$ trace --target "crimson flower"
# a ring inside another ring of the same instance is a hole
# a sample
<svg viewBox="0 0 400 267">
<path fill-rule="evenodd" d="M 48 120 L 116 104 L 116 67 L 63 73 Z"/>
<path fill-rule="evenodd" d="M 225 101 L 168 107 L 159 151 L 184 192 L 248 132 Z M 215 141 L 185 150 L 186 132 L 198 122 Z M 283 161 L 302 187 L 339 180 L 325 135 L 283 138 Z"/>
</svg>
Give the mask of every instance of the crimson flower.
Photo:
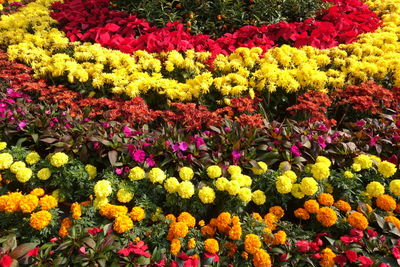
<svg viewBox="0 0 400 267">
<path fill-rule="evenodd" d="M 0 259 L 0 267 L 10 267 L 13 261 L 13 260 L 10 256 L 6 255 L 3 255 Z"/>
</svg>

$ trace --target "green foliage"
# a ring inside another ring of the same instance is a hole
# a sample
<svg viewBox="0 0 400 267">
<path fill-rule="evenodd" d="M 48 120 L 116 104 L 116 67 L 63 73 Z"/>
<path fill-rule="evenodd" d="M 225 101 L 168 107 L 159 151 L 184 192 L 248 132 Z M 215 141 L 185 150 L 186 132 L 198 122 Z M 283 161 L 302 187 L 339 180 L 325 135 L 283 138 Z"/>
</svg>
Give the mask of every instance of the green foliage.
<svg viewBox="0 0 400 267">
<path fill-rule="evenodd" d="M 167 22 L 179 21 L 185 24 L 188 30 L 196 34 L 202 33 L 217 37 L 246 25 L 254 25 L 259 26 L 265 24 L 271 24 L 283 21 L 291 22 L 304 20 L 315 15 L 321 9 L 327 7 L 327 4 L 321 0 L 249 0 L 242 1 L 236 0 L 182 0 L 178 1 L 164 0 L 115 0 L 116 8 L 125 10 L 131 13 L 137 14 L 140 18 L 144 18 L 160 27 L 164 26 Z"/>
</svg>

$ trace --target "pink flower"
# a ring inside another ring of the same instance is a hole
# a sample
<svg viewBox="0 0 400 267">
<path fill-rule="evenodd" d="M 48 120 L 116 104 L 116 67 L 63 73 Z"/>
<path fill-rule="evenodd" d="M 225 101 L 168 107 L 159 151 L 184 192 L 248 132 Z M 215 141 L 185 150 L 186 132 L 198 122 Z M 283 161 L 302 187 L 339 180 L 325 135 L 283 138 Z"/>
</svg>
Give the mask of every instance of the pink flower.
<svg viewBox="0 0 400 267">
<path fill-rule="evenodd" d="M 141 163 L 145 161 L 146 156 L 146 152 L 142 150 L 139 149 L 137 150 L 133 153 L 133 159 L 137 162 Z"/>
<path fill-rule="evenodd" d="M 124 126 L 123 129 L 122 129 L 125 135 L 125 137 L 129 137 L 133 135 L 133 133 L 131 129 L 127 126 Z"/>
<path fill-rule="evenodd" d="M 319 145 L 322 147 L 320 148 L 326 148 L 325 139 L 323 136 L 319 136 L 317 140 Z"/>
<path fill-rule="evenodd" d="M 50 239 L 50 242 L 54 243 L 58 241 L 60 239 L 57 237 L 53 237 L 55 238 Z"/>
<path fill-rule="evenodd" d="M 377 232 L 369 228 L 367 230 L 368 237 L 371 238 L 375 237 L 379 234 Z"/>
<path fill-rule="evenodd" d="M 393 256 L 397 259 L 400 259 L 400 251 L 399 247 L 392 247 L 391 251 L 392 251 Z"/>
<path fill-rule="evenodd" d="M 96 227 L 93 228 L 87 229 L 88 234 L 92 236 L 95 236 L 103 230 Z"/>
<path fill-rule="evenodd" d="M 294 145 L 290 148 L 290 152 L 296 157 L 302 156 L 301 155 L 301 153 L 299 149 L 296 145 Z"/>
<path fill-rule="evenodd" d="M 188 148 L 188 144 L 185 142 L 179 142 L 179 149 L 182 151 L 186 151 Z"/>
<path fill-rule="evenodd" d="M 308 251 L 309 249 L 309 242 L 304 240 L 300 240 L 296 242 L 296 246 L 299 251 L 299 252 L 303 252 L 303 253 Z"/>
</svg>

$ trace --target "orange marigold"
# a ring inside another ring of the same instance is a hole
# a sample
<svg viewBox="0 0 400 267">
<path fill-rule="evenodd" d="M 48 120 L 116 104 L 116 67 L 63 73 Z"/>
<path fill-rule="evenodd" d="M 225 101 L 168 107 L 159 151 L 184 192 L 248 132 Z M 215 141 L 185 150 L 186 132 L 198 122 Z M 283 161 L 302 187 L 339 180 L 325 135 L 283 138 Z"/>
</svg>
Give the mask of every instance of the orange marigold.
<svg viewBox="0 0 400 267">
<path fill-rule="evenodd" d="M 320 264 L 321 267 L 333 267 L 335 264 L 335 260 L 336 254 L 329 248 L 324 248 L 326 249 L 322 250 Z"/>
<path fill-rule="evenodd" d="M 120 216 L 116 217 L 114 222 L 113 229 L 118 233 L 124 233 L 132 229 L 133 227 L 133 221 L 126 215 L 118 215 Z"/>
<path fill-rule="evenodd" d="M 265 250 L 261 249 L 257 249 L 255 253 L 254 254 L 253 263 L 255 267 L 269 267 L 272 265 L 271 262 L 270 256 Z"/>
<path fill-rule="evenodd" d="M 317 201 L 313 199 L 305 201 L 303 207 L 304 205 L 304 207 L 307 211 L 309 213 L 317 213 L 319 209 L 319 205 Z"/>
<path fill-rule="evenodd" d="M 229 238 L 233 240 L 239 240 L 241 238 L 242 232 L 242 226 L 241 228 L 240 224 L 235 224 L 230 228 L 229 233 Z"/>
<path fill-rule="evenodd" d="M 190 213 L 186 212 L 182 212 L 178 217 L 177 220 L 178 222 L 182 222 L 186 223 L 186 224 L 189 228 L 193 228 L 196 224 L 196 220 Z"/>
<path fill-rule="evenodd" d="M 178 254 L 181 249 L 181 243 L 179 239 L 175 238 L 176 239 L 172 239 L 170 247 L 170 250 L 171 254 L 176 255 Z"/>
<path fill-rule="evenodd" d="M 30 194 L 34 195 L 38 197 L 42 197 L 45 193 L 45 191 L 41 188 L 37 188 L 33 189 L 30 193 Z"/>
<path fill-rule="evenodd" d="M 272 243 L 274 245 L 281 245 L 285 244 L 287 237 L 287 236 L 286 232 L 285 232 L 281 230 L 276 233 L 274 233 L 274 239 Z"/>
<path fill-rule="evenodd" d="M 8 195 L 3 195 L 1 196 L 0 197 L 0 211 L 5 211 L 6 206 L 7 208 L 8 197 L 9 199 Z"/>
<path fill-rule="evenodd" d="M 99 213 L 103 216 L 109 219 L 112 219 L 117 217 L 121 215 L 126 215 L 127 211 L 128 213 L 128 208 L 125 206 L 117 205 L 113 205 L 108 203 L 102 206 L 101 207 Z"/>
<path fill-rule="evenodd" d="M 237 216 L 233 216 L 231 220 L 231 224 L 235 225 L 240 224 L 240 218 Z"/>
<path fill-rule="evenodd" d="M 328 227 L 329 227 L 335 224 L 337 220 L 337 216 L 336 212 L 332 209 L 328 207 L 321 207 L 317 213 L 317 219 L 323 226 Z"/>
<path fill-rule="evenodd" d="M 262 244 L 259 237 L 257 235 L 253 234 L 247 234 L 245 238 L 244 244 L 246 252 L 251 253 L 249 254 L 253 254 L 257 251 L 256 250 L 260 248 Z"/>
<path fill-rule="evenodd" d="M 134 221 L 140 221 L 144 219 L 145 217 L 145 212 L 143 208 L 139 207 L 133 207 L 130 213 L 130 218 Z"/>
<path fill-rule="evenodd" d="M 248 253 L 244 251 L 241 253 L 241 257 L 245 259 L 246 261 L 248 258 Z"/>
<path fill-rule="evenodd" d="M 201 230 L 202 235 L 207 236 L 214 236 L 216 232 L 216 227 L 210 226 L 212 225 L 206 225 L 202 227 Z"/>
<path fill-rule="evenodd" d="M 385 194 L 381 195 L 376 198 L 376 205 L 381 209 L 387 211 L 392 211 L 396 209 L 396 202 L 394 198 L 389 195 Z"/>
<path fill-rule="evenodd" d="M 167 219 L 171 221 L 172 222 L 176 222 L 176 217 L 172 214 L 168 214 L 164 217 Z"/>
<path fill-rule="evenodd" d="M 205 221 L 204 220 L 200 220 L 198 223 L 198 226 L 203 227 L 205 225 Z"/>
<path fill-rule="evenodd" d="M 341 200 L 339 200 L 335 202 L 334 206 L 339 210 L 346 213 L 350 211 L 351 209 L 351 207 L 349 203 L 345 201 Z"/>
<path fill-rule="evenodd" d="M 182 222 L 175 222 L 170 225 L 169 231 L 173 237 L 174 238 L 180 238 L 178 237 L 184 238 L 188 233 L 188 227 L 186 223 Z"/>
<path fill-rule="evenodd" d="M 363 203 L 362 204 L 357 206 L 357 210 L 358 212 L 367 213 L 371 213 L 373 209 L 372 208 L 369 204 Z"/>
<path fill-rule="evenodd" d="M 284 212 L 283 208 L 280 206 L 274 206 L 269 209 L 269 213 L 272 213 L 273 214 L 279 219 L 283 217 L 285 213 Z"/>
<path fill-rule="evenodd" d="M 273 230 L 276 228 L 276 223 L 278 222 L 278 218 L 273 214 L 271 213 L 267 213 L 264 217 L 264 222 L 267 226 Z"/>
<path fill-rule="evenodd" d="M 19 206 L 20 210 L 24 213 L 30 213 L 38 206 L 39 200 L 37 196 L 31 194 L 23 196 L 19 204 Z"/>
<path fill-rule="evenodd" d="M 69 230 L 72 226 L 73 225 L 72 222 L 69 217 L 67 217 L 63 219 L 59 230 L 59 235 L 60 237 L 64 237 L 68 235 L 68 228 Z"/>
<path fill-rule="evenodd" d="M 399 213 L 400 213 L 400 203 L 397 203 L 396 206 L 396 210 L 395 208 L 394 212 Z"/>
<path fill-rule="evenodd" d="M 19 204 L 23 196 L 20 192 L 12 192 L 14 193 L 9 193 L 7 198 L 5 199 L 7 200 L 6 205 L 4 209 L 5 212 L 15 212 L 19 210 Z"/>
<path fill-rule="evenodd" d="M 219 245 L 217 240 L 212 238 L 209 238 L 205 240 L 204 245 L 204 249 L 209 253 L 213 254 L 218 252 L 219 250 Z"/>
<path fill-rule="evenodd" d="M 328 193 L 321 193 L 318 197 L 318 202 L 322 205 L 330 206 L 333 205 L 334 201 L 334 199 L 332 195 Z"/>
<path fill-rule="evenodd" d="M 295 217 L 300 219 L 302 220 L 306 220 L 310 219 L 310 215 L 306 209 L 302 208 L 299 208 L 294 211 L 294 213 Z"/>
<path fill-rule="evenodd" d="M 400 230 L 400 221 L 397 217 L 393 216 L 387 216 L 386 218 L 385 216 L 385 221 L 388 222 L 389 222 L 393 224 Z"/>
<path fill-rule="evenodd" d="M 188 249 L 194 249 L 196 245 L 196 242 L 194 238 L 192 238 L 188 240 L 188 244 L 187 245 Z"/>
<path fill-rule="evenodd" d="M 48 210 L 57 207 L 58 203 L 57 199 L 54 197 L 50 195 L 46 195 L 42 197 L 41 197 L 39 201 L 39 204 L 42 210 Z"/>
<path fill-rule="evenodd" d="M 46 210 L 42 210 L 35 213 L 32 213 L 30 219 L 30 225 L 33 229 L 40 230 L 44 228 L 50 224 L 52 217 L 51 213 Z"/>
<path fill-rule="evenodd" d="M 251 214 L 253 218 L 254 218 L 259 221 L 263 221 L 263 219 L 259 213 L 255 213 L 255 212 Z"/>
<path fill-rule="evenodd" d="M 360 230 L 365 230 L 368 226 L 368 220 L 362 213 L 358 212 L 354 211 L 356 212 L 353 212 L 348 216 L 347 221 L 351 226 Z"/>
<path fill-rule="evenodd" d="M 75 219 L 80 219 L 82 214 L 81 207 L 79 203 L 77 202 L 76 202 L 71 205 L 72 218 Z"/>
<path fill-rule="evenodd" d="M 231 222 L 231 214 L 228 212 L 222 212 L 217 218 L 217 224 L 218 230 L 222 232 L 226 231 L 227 228 Z"/>
</svg>

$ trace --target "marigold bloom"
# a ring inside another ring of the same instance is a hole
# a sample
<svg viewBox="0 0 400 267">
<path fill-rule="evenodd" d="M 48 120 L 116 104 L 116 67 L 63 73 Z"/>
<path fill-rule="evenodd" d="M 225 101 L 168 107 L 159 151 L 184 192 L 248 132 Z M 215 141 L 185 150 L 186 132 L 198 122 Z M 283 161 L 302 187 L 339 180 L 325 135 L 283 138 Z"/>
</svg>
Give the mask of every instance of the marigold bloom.
<svg viewBox="0 0 400 267">
<path fill-rule="evenodd" d="M 50 195 L 46 195 L 39 199 L 39 204 L 42 210 L 46 210 L 51 209 L 57 207 L 58 203 L 57 199 Z"/>
<path fill-rule="evenodd" d="M 189 228 L 193 228 L 196 224 L 196 219 L 190 213 L 186 212 L 182 212 L 178 217 L 177 220 L 178 222 L 182 222 L 186 224 Z"/>
<path fill-rule="evenodd" d="M 273 230 L 276 228 L 276 223 L 278 222 L 278 218 L 273 214 L 271 213 L 267 213 L 264 217 L 264 222 L 267 226 Z"/>
<path fill-rule="evenodd" d="M 19 203 L 20 210 L 24 213 L 30 213 L 38 206 L 39 202 L 39 200 L 37 196 L 30 194 L 23 196 L 20 202 Z"/>
<path fill-rule="evenodd" d="M 301 182 L 300 185 L 300 187 L 303 193 L 306 195 L 310 196 L 315 194 L 318 190 L 318 183 L 314 178 L 310 177 L 304 177 Z"/>
<path fill-rule="evenodd" d="M 192 238 L 188 240 L 188 244 L 187 245 L 188 249 L 194 249 L 196 246 L 196 242 L 194 238 Z"/>
<path fill-rule="evenodd" d="M 129 173 L 128 178 L 133 181 L 141 180 L 145 178 L 145 171 L 141 168 L 137 166 L 133 168 L 132 168 Z"/>
<path fill-rule="evenodd" d="M 362 213 L 358 212 L 355 211 L 350 214 L 347 219 L 348 223 L 353 227 L 360 230 L 365 230 L 368 226 L 368 221 L 367 219 Z"/>
<path fill-rule="evenodd" d="M 187 199 L 192 197 L 194 193 L 195 189 L 194 190 L 194 185 L 189 181 L 184 181 L 182 182 L 181 182 L 178 189 L 178 193 L 181 198 L 183 198 Z"/>
<path fill-rule="evenodd" d="M 257 249 L 257 250 L 254 254 L 253 263 L 255 267 L 269 267 L 272 265 L 271 262 L 270 256 L 265 250 L 261 249 Z"/>
<path fill-rule="evenodd" d="M 214 236 L 216 232 L 217 228 L 210 225 L 206 225 L 202 227 L 201 230 L 202 235 L 207 236 Z"/>
<path fill-rule="evenodd" d="M 4 170 L 10 168 L 13 162 L 13 156 L 11 154 L 7 153 L 1 153 L 0 156 L 0 170 Z"/>
<path fill-rule="evenodd" d="M 133 221 L 126 215 L 118 215 L 120 216 L 116 217 L 114 222 L 113 229 L 118 233 L 124 233 L 132 229 L 133 227 Z"/>
<path fill-rule="evenodd" d="M 391 181 L 389 186 L 390 190 L 394 195 L 399 196 L 400 196 L 400 179 L 396 179 Z"/>
<path fill-rule="evenodd" d="M 32 213 L 30 219 L 30 225 L 33 229 L 40 230 L 44 228 L 50 224 L 52 217 L 51 213 L 46 210 L 42 210 L 35 213 Z"/>
<path fill-rule="evenodd" d="M 41 188 L 36 188 L 34 189 L 29 193 L 38 197 L 39 197 L 43 196 L 45 193 L 45 191 Z"/>
<path fill-rule="evenodd" d="M 252 201 L 257 205 L 263 205 L 266 201 L 266 197 L 264 192 L 260 190 L 257 190 L 252 193 Z"/>
<path fill-rule="evenodd" d="M 26 164 L 24 162 L 20 161 L 17 161 L 13 163 L 10 167 L 10 171 L 15 174 L 19 171 L 17 170 L 23 169 L 21 168 L 26 168 Z"/>
<path fill-rule="evenodd" d="M 94 188 L 94 192 L 97 198 L 104 198 L 109 196 L 112 192 L 112 189 L 111 182 L 103 179 L 104 180 L 100 180 L 95 184 Z"/>
<path fill-rule="evenodd" d="M 25 158 L 26 163 L 29 163 L 27 164 L 32 165 L 36 163 L 41 159 L 39 154 L 36 152 L 30 152 Z"/>
<path fill-rule="evenodd" d="M 328 178 L 330 176 L 330 172 L 329 165 L 325 164 L 327 163 L 320 162 L 312 165 L 311 170 L 311 172 L 314 178 L 318 180 L 320 180 Z"/>
<path fill-rule="evenodd" d="M 287 236 L 286 232 L 285 232 L 281 230 L 276 233 L 274 233 L 274 239 L 272 243 L 274 245 L 281 245 L 285 244 L 287 237 Z"/>
<path fill-rule="evenodd" d="M 174 177 L 169 177 L 171 178 L 167 178 L 164 183 L 164 187 L 168 193 L 172 194 L 173 193 L 177 192 L 179 188 L 180 183 L 179 183 L 178 179 Z"/>
<path fill-rule="evenodd" d="M 322 250 L 320 263 L 321 267 L 333 267 L 335 264 L 335 259 L 336 255 L 330 248 L 326 248 Z"/>
<path fill-rule="evenodd" d="M 257 168 L 255 167 L 251 168 L 251 169 L 253 173 L 253 174 L 258 175 L 264 174 L 268 169 L 268 165 L 264 162 L 261 161 L 257 162 L 258 166 Z"/>
<path fill-rule="evenodd" d="M 385 190 L 384 186 L 380 183 L 375 181 L 371 182 L 366 186 L 366 191 L 370 197 L 377 197 L 383 194 L 384 194 Z"/>
<path fill-rule="evenodd" d="M 108 204 L 108 203 L 100 207 L 100 212 L 99 210 L 100 215 L 101 215 L 109 219 L 112 219 L 117 217 L 121 215 L 126 215 L 127 211 L 128 213 L 128 208 L 125 206 Z"/>
<path fill-rule="evenodd" d="M 75 219 L 80 219 L 82 214 L 81 207 L 79 203 L 76 202 L 71 205 L 72 218 Z"/>
<path fill-rule="evenodd" d="M 63 219 L 59 230 L 59 235 L 60 237 L 64 237 L 68 235 L 68 229 L 69 229 L 73 226 L 72 222 L 69 217 L 67 217 Z"/>
<path fill-rule="evenodd" d="M 189 167 L 182 167 L 179 171 L 179 176 L 181 179 L 186 181 L 187 180 L 191 180 L 193 178 L 194 174 L 193 169 L 192 169 Z"/>
<path fill-rule="evenodd" d="M 133 198 L 133 194 L 127 190 L 122 188 L 120 189 L 119 189 L 117 193 L 117 197 L 118 201 L 122 203 L 126 203 L 130 202 Z"/>
<path fill-rule="evenodd" d="M 272 206 L 274 207 L 270 207 L 269 212 L 273 214 L 279 219 L 283 217 L 285 213 L 282 207 L 280 206 Z"/>
<path fill-rule="evenodd" d="M 181 249 L 181 243 L 179 239 L 175 238 L 171 240 L 170 250 L 171 254 L 176 255 L 178 254 Z"/>
<path fill-rule="evenodd" d="M 50 161 L 51 165 L 58 168 L 68 163 L 69 159 L 68 155 L 62 152 L 57 152 L 51 156 Z"/>
<path fill-rule="evenodd" d="M 335 202 L 334 205 L 337 209 L 341 211 L 346 213 L 350 211 L 351 209 L 351 207 L 349 203 L 345 201 L 341 200 L 339 200 Z"/>
<path fill-rule="evenodd" d="M 378 169 L 379 173 L 380 173 L 386 178 L 388 178 L 392 176 L 396 173 L 397 169 L 395 164 L 392 163 L 385 160 L 379 163 L 378 164 Z"/>
<path fill-rule="evenodd" d="M 139 207 L 133 207 L 130 213 L 130 218 L 134 221 L 140 221 L 144 219 L 145 217 L 145 212 L 143 208 Z"/>
<path fill-rule="evenodd" d="M 220 177 L 222 175 L 222 171 L 220 167 L 216 165 L 211 165 L 213 166 L 209 166 L 206 171 L 209 178 L 214 179 Z"/>
<path fill-rule="evenodd" d="M 203 204 L 210 204 L 214 202 L 215 198 L 215 194 L 214 190 L 210 187 L 206 186 L 203 186 L 199 191 L 198 195 L 200 199 Z"/>
<path fill-rule="evenodd" d="M 323 207 L 319 209 L 317 213 L 317 219 L 323 226 L 328 227 L 329 227 L 335 224 L 337 220 L 337 215 L 334 210 L 328 207 Z"/>
<path fill-rule="evenodd" d="M 389 195 L 385 194 L 381 195 L 376 198 L 376 205 L 381 209 L 387 211 L 392 211 L 396 209 L 396 202 L 394 198 Z"/>
<path fill-rule="evenodd" d="M 245 251 L 249 253 L 249 254 L 253 254 L 260 248 L 262 244 L 259 237 L 257 235 L 253 234 L 247 234 L 245 237 L 244 245 L 245 249 Z"/>
<path fill-rule="evenodd" d="M 235 224 L 237 225 L 233 225 L 230 229 L 228 234 L 230 239 L 235 240 L 240 240 L 242 233 L 242 226 L 241 228 L 240 224 Z"/>
<path fill-rule="evenodd" d="M 304 202 L 304 205 L 303 205 L 305 209 L 306 209 L 308 213 L 317 213 L 319 209 L 320 208 L 318 203 L 317 201 L 312 199 L 313 200 L 308 200 Z"/>
<path fill-rule="evenodd" d="M 171 233 L 172 237 L 175 238 L 183 238 L 187 235 L 189 230 L 187 224 L 183 222 L 172 222 L 169 229 L 169 233 Z"/>
<path fill-rule="evenodd" d="M 19 210 L 19 206 L 21 199 L 22 201 L 23 195 L 19 192 L 12 192 L 7 195 L 7 197 L 3 198 L 3 201 L 7 201 L 4 203 L 6 203 L 4 209 L 5 212 L 15 212 Z"/>
<path fill-rule="evenodd" d="M 32 170 L 29 168 L 20 168 L 16 173 L 16 178 L 19 182 L 24 183 L 28 181 L 32 176 Z"/>
<path fill-rule="evenodd" d="M 166 175 L 163 170 L 162 170 L 159 168 L 152 168 L 148 174 L 149 179 L 154 185 L 154 183 L 158 183 L 162 184 L 166 177 Z"/>
<path fill-rule="evenodd" d="M 205 240 L 204 245 L 204 249 L 209 253 L 213 254 L 218 252 L 219 250 L 219 245 L 217 240 L 212 238 L 209 238 Z"/>
<path fill-rule="evenodd" d="M 176 217 L 172 214 L 168 214 L 164 217 L 167 219 L 171 221 L 172 222 L 176 222 Z"/>
<path fill-rule="evenodd" d="M 51 176 L 51 172 L 49 168 L 44 168 L 40 169 L 37 173 L 37 175 L 36 175 L 38 179 L 43 180 L 48 180 Z"/>
<path fill-rule="evenodd" d="M 318 202 L 322 205 L 330 206 L 334 204 L 334 199 L 332 195 L 328 193 L 321 193 L 318 197 Z"/>
<path fill-rule="evenodd" d="M 231 214 L 228 212 L 221 212 L 217 218 L 217 226 L 219 231 L 224 232 L 227 227 L 228 227 L 231 222 Z"/>
<path fill-rule="evenodd" d="M 387 216 L 386 218 L 385 216 L 385 221 L 388 222 L 392 223 L 394 225 L 400 230 L 400 221 L 397 217 L 393 216 Z"/>
<path fill-rule="evenodd" d="M 294 211 L 294 213 L 295 217 L 300 219 L 302 220 L 306 220 L 310 219 L 310 215 L 307 210 L 302 208 L 299 208 Z"/>
<path fill-rule="evenodd" d="M 361 167 L 361 169 L 367 169 L 372 167 L 373 163 L 373 162 L 369 156 L 363 154 L 358 156 L 353 159 L 355 164 L 359 164 Z"/>
<path fill-rule="evenodd" d="M 97 168 L 95 166 L 88 164 L 85 167 L 85 169 L 88 174 L 88 179 L 90 180 L 96 177 L 97 173 Z"/>
</svg>

